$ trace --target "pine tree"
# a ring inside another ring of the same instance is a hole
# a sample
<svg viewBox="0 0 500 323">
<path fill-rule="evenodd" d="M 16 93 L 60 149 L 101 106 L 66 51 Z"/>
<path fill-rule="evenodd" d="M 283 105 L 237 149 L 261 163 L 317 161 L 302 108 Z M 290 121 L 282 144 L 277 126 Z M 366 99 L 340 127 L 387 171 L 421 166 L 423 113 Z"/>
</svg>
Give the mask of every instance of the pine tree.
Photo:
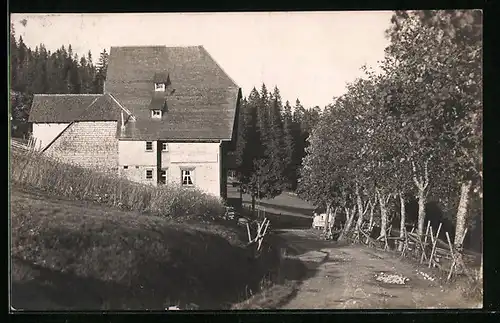
<svg viewBox="0 0 500 323">
<path fill-rule="evenodd" d="M 109 56 L 105 48 L 100 54 L 99 60 L 96 67 L 96 73 L 94 81 L 94 93 L 103 93 L 104 91 L 104 85 L 106 78 L 108 62 L 108 58 Z"/>
<path fill-rule="evenodd" d="M 32 100 L 34 93 L 55 93 L 59 94 L 70 93 L 96 93 L 102 85 L 106 75 L 108 55 L 105 50 L 101 54 L 97 69 L 93 64 L 90 50 L 87 57 L 78 58 L 77 54 L 73 52 L 71 44 L 66 49 L 64 45 L 52 53 L 45 48 L 44 44 L 37 45 L 34 50 L 26 46 L 22 38 L 16 39 L 13 27 L 11 24 L 10 37 L 10 76 L 11 104 L 13 123 L 12 133 L 16 135 L 24 135 L 28 128 L 23 126 L 27 123 Z"/>
<path fill-rule="evenodd" d="M 269 122 L 270 126 L 269 131 L 269 138 L 267 148 L 267 154 L 268 162 L 271 164 L 270 169 L 273 182 L 272 186 L 274 192 L 270 195 L 275 196 L 280 194 L 284 184 L 284 178 L 286 166 L 283 162 L 286 157 L 286 151 L 284 147 L 284 137 L 283 124 L 281 116 L 282 106 L 281 96 L 278 88 L 275 87 L 271 96 L 270 107 L 270 118 Z"/>
<path fill-rule="evenodd" d="M 238 126 L 237 124 L 238 129 L 236 143 L 236 148 L 234 153 L 235 157 L 238 174 L 238 179 L 241 183 L 243 180 L 242 176 L 245 167 L 244 162 L 245 162 L 244 157 L 244 153 L 247 142 L 246 134 L 247 130 L 247 123 L 250 116 L 247 116 L 248 112 L 248 102 L 245 96 L 240 103 L 240 112 L 238 118 Z"/>
<path fill-rule="evenodd" d="M 18 54 L 19 50 L 15 36 L 15 33 L 13 24 L 11 24 L 10 37 L 10 52 L 9 50 L 10 58 L 10 83 L 11 89 L 15 90 L 17 88 L 18 70 L 18 59 L 19 61 Z"/>
<path fill-rule="evenodd" d="M 286 183 L 286 188 L 292 189 L 297 181 L 297 175 L 295 171 L 293 160 L 294 155 L 295 143 L 293 135 L 294 127 L 292 115 L 292 108 L 287 100 L 283 112 L 283 135 L 284 145 L 283 145 L 285 152 L 284 156 L 285 166 L 285 170 L 284 175 Z"/>
<path fill-rule="evenodd" d="M 258 109 L 258 124 L 260 136 L 263 143 L 267 142 L 268 138 L 269 126 L 269 94 L 266 86 L 263 82 L 259 96 Z"/>
<path fill-rule="evenodd" d="M 28 93 L 46 93 L 49 89 L 47 70 L 47 53 L 44 45 L 40 43 L 40 46 L 35 48 L 33 55 L 33 62 L 30 62 L 30 66 L 29 73 L 32 80 L 28 87 L 29 88 Z"/>
<path fill-rule="evenodd" d="M 255 88 L 251 92 L 248 98 L 244 103 L 241 110 L 242 116 L 240 137 L 238 139 L 238 155 L 237 159 L 241 186 L 242 191 L 251 195 L 252 199 L 252 209 L 255 209 L 255 200 L 259 194 L 258 190 L 259 186 L 255 176 L 257 162 L 262 159 L 264 150 L 261 139 L 259 128 L 259 123 L 258 112 L 261 99 L 259 94 Z"/>
<path fill-rule="evenodd" d="M 89 51 L 86 58 L 84 55 L 80 60 L 80 72 L 82 84 L 82 93 L 94 93 L 93 81 L 94 81 L 96 70 L 95 72 L 95 67 L 93 65 L 91 52 Z"/>
<path fill-rule="evenodd" d="M 17 90 L 22 92 L 27 90 L 27 87 L 29 83 L 28 69 L 29 59 L 29 55 L 30 51 L 24 43 L 22 36 L 21 35 L 19 39 L 18 54 L 18 63 L 17 86 Z"/>
<path fill-rule="evenodd" d="M 246 139 L 241 154 L 241 181 L 243 189 L 252 196 L 252 208 L 255 209 L 255 200 L 258 198 L 271 198 L 280 194 L 282 190 L 284 169 L 283 158 L 283 134 L 281 117 L 280 112 L 282 103 L 278 88 L 273 94 L 269 94 L 265 85 L 263 83 L 260 95 L 254 87 L 246 103 L 245 123 L 246 130 L 242 136 Z"/>
<path fill-rule="evenodd" d="M 87 63 L 85 56 L 81 56 L 78 67 L 79 73 L 81 80 L 81 93 L 87 94 L 92 92 L 91 83 L 92 79 L 90 78 Z"/>
<path fill-rule="evenodd" d="M 299 170 L 302 163 L 302 160 L 305 155 L 305 142 L 302 128 L 305 114 L 305 110 L 301 103 L 299 99 L 296 99 L 296 104 L 294 108 L 292 120 L 293 120 L 293 131 L 292 133 L 295 144 L 293 155 L 293 159 L 291 172 L 293 172 L 297 179 L 299 176 Z M 291 184 L 294 191 L 297 187 L 297 181 Z"/>
</svg>

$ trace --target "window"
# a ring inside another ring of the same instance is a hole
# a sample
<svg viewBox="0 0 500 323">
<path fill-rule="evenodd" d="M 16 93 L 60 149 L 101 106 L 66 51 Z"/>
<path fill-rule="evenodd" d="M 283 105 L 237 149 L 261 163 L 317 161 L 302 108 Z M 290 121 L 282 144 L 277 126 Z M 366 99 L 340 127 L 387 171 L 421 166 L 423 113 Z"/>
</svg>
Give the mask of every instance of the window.
<svg viewBox="0 0 500 323">
<path fill-rule="evenodd" d="M 153 170 L 151 169 L 147 169 L 146 172 L 146 179 L 148 180 L 152 180 L 153 178 Z"/>
<path fill-rule="evenodd" d="M 135 166 L 136 169 L 139 169 L 139 166 Z"/>
<path fill-rule="evenodd" d="M 188 170 L 186 169 L 181 171 L 181 178 L 182 182 L 181 182 L 183 186 L 192 186 L 193 184 L 193 180 L 194 170 L 192 169 Z"/>
<path fill-rule="evenodd" d="M 164 93 L 165 89 L 165 84 L 163 83 L 155 83 L 155 91 L 163 91 Z"/>
<path fill-rule="evenodd" d="M 164 142 L 162 144 L 162 150 L 163 152 L 167 152 L 168 150 L 168 144 Z"/>
<path fill-rule="evenodd" d="M 161 118 L 162 114 L 161 110 L 151 110 L 151 114 L 152 118 Z"/>
<path fill-rule="evenodd" d="M 146 151 L 153 151 L 153 142 L 151 141 L 146 141 Z"/>
<path fill-rule="evenodd" d="M 128 169 L 128 166 L 126 165 L 122 167 L 124 168 L 122 169 Z"/>
<path fill-rule="evenodd" d="M 160 174 L 159 183 L 162 184 L 166 184 L 167 178 L 167 171 L 166 169 L 162 169 L 161 171 L 160 169 Z"/>
</svg>

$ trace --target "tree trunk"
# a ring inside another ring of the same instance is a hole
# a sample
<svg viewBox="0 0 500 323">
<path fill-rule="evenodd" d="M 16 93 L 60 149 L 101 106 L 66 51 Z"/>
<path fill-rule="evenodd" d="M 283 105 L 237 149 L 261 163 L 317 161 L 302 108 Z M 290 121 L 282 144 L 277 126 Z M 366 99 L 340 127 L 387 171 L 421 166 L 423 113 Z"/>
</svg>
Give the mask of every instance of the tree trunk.
<svg viewBox="0 0 500 323">
<path fill-rule="evenodd" d="M 370 209 L 369 226 L 369 228 L 370 232 L 373 225 L 374 216 L 374 212 L 375 204 L 371 204 Z M 376 203 L 376 200 L 373 202 Z"/>
<path fill-rule="evenodd" d="M 459 246 L 463 238 L 467 220 L 467 215 L 469 200 L 469 193 L 471 188 L 472 182 L 468 181 L 463 183 L 462 182 L 460 199 L 456 219 L 456 224 L 454 244 L 456 248 Z"/>
<path fill-rule="evenodd" d="M 426 197 L 425 190 L 419 188 L 417 197 L 418 201 L 418 219 L 417 234 L 421 237 L 423 237 L 424 233 L 424 229 L 426 213 L 425 210 L 426 201 Z"/>
<path fill-rule="evenodd" d="M 337 206 L 334 211 L 330 222 L 329 222 L 331 229 L 335 224 L 335 223 L 337 212 Z"/>
<path fill-rule="evenodd" d="M 385 198 L 379 192 L 378 195 L 381 214 L 381 229 L 379 238 L 384 237 L 386 236 L 387 226 L 387 208 Z"/>
<path fill-rule="evenodd" d="M 372 202 L 374 203 L 370 203 L 370 214 L 369 219 L 368 230 L 367 234 L 370 235 L 371 233 L 372 228 L 373 224 L 374 216 L 374 211 L 375 207 L 376 199 Z M 368 244 L 369 240 L 367 236 L 365 244 Z"/>
<path fill-rule="evenodd" d="M 252 193 L 252 200 L 251 205 L 252 211 L 255 211 L 255 207 L 256 199 L 255 194 Z"/>
<path fill-rule="evenodd" d="M 401 207 L 400 210 L 400 238 L 404 238 L 404 233 L 406 229 L 405 225 L 406 219 L 406 213 L 405 202 L 404 193 L 400 193 L 399 195 Z M 403 241 L 399 241 L 398 251 L 402 251 L 404 245 Z"/>
<path fill-rule="evenodd" d="M 325 222 L 324 226 L 324 230 L 325 238 L 327 237 L 329 230 L 329 220 L 331 212 L 331 205 L 329 204 L 327 204 L 326 211 Z"/>
<path fill-rule="evenodd" d="M 418 200 L 418 218 L 417 233 L 421 239 L 424 234 L 425 215 L 426 195 L 427 189 L 429 185 L 429 179 L 428 164 L 432 157 L 433 156 L 429 156 L 424 162 L 423 172 L 423 176 L 417 176 L 417 169 L 415 163 L 412 161 L 413 180 L 418 190 L 417 198 Z"/>
<path fill-rule="evenodd" d="M 347 234 L 350 230 L 351 229 L 354 218 L 356 212 L 356 208 L 354 206 L 353 208 L 350 215 L 347 223 L 346 224 L 346 232 Z"/>
<path fill-rule="evenodd" d="M 357 185 L 356 188 L 357 201 L 358 213 L 358 217 L 355 228 L 356 235 L 360 236 L 359 235 L 364 213 L 362 200 L 359 192 L 359 188 Z"/>
<path fill-rule="evenodd" d="M 346 215 L 346 222 L 343 230 L 339 238 L 339 240 L 343 240 L 349 231 L 351 227 L 353 220 L 355 212 L 355 206 L 353 209 L 352 214 L 349 209 L 349 208 L 346 207 L 345 209 Z"/>
</svg>

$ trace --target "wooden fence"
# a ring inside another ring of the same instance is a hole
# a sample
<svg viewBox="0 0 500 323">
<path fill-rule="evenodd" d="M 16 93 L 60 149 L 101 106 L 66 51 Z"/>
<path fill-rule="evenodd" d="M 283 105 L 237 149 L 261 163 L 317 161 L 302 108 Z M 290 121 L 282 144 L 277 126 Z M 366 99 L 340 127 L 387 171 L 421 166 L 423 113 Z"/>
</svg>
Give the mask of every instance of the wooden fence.
<svg viewBox="0 0 500 323">
<path fill-rule="evenodd" d="M 374 226 L 368 228 L 368 223 L 364 222 L 358 230 L 351 228 L 350 232 L 344 233 L 344 237 L 354 243 L 361 243 L 376 248 L 386 250 L 390 249 L 390 241 L 397 245 L 401 257 L 411 257 L 423 264 L 427 264 L 428 267 L 435 267 L 448 272 L 448 280 L 455 274 L 461 272 L 467 275 L 468 279 L 473 279 L 465 264 L 466 261 L 473 257 L 463 253 L 463 249 L 457 249 L 451 242 L 448 232 L 445 233 L 447 239 L 447 243 L 439 240 L 439 236 L 442 226 L 441 222 L 435 232 L 434 230 L 429 221 L 428 221 L 425 233 L 423 236 L 416 234 L 414 226 L 409 232 L 403 227 L 403 234 L 399 236 L 391 236 L 392 232 L 392 225 L 388 228 L 385 234 L 380 234 L 377 239 L 372 237 L 372 233 Z M 343 228 L 333 231 L 329 228 L 326 233 L 326 238 L 330 239 L 337 234 L 343 231 Z M 468 229 L 466 229 L 459 245 L 462 246 Z M 445 267 L 446 262 L 449 266 Z"/>
</svg>

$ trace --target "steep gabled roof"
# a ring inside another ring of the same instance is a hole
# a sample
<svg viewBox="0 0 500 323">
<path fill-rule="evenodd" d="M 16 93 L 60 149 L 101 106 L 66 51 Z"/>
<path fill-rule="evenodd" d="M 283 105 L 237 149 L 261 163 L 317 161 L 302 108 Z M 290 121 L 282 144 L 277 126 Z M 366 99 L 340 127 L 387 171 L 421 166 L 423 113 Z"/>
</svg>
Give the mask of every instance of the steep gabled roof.
<svg viewBox="0 0 500 323">
<path fill-rule="evenodd" d="M 121 134 L 121 138 L 134 140 L 155 139 L 205 139 L 228 140 L 232 139 L 236 110 L 240 93 L 240 89 L 235 83 L 220 67 L 202 46 L 180 47 L 150 46 L 139 46 L 135 47 L 111 47 L 107 72 L 106 90 L 110 93 L 126 108 L 136 117 L 136 121 L 128 123 L 125 130 Z M 154 81 L 167 76 L 170 81 L 172 91 L 167 90 L 167 111 L 161 120 L 151 120 L 149 108 L 155 96 L 154 89 Z"/>
<path fill-rule="evenodd" d="M 76 95 L 72 94 L 35 94 L 33 100 L 29 118 L 29 122 L 65 123 L 74 121 L 83 111 L 87 107 L 101 96 L 103 94 L 80 94 Z"/>
<path fill-rule="evenodd" d="M 117 120 L 121 110 L 118 104 L 111 98 L 109 94 L 104 94 L 99 97 L 89 105 L 75 121 L 112 121 Z"/>
<path fill-rule="evenodd" d="M 97 94 L 35 94 L 33 100 L 32 106 L 29 119 L 29 122 L 44 123 L 64 123 L 78 121 L 107 121 L 118 120 L 120 109 L 118 105 L 113 101 L 109 95 Z"/>
<path fill-rule="evenodd" d="M 163 83 L 167 85 L 170 85 L 170 81 L 169 76 L 167 72 L 156 72 L 154 76 L 153 81 L 156 83 Z"/>
</svg>

